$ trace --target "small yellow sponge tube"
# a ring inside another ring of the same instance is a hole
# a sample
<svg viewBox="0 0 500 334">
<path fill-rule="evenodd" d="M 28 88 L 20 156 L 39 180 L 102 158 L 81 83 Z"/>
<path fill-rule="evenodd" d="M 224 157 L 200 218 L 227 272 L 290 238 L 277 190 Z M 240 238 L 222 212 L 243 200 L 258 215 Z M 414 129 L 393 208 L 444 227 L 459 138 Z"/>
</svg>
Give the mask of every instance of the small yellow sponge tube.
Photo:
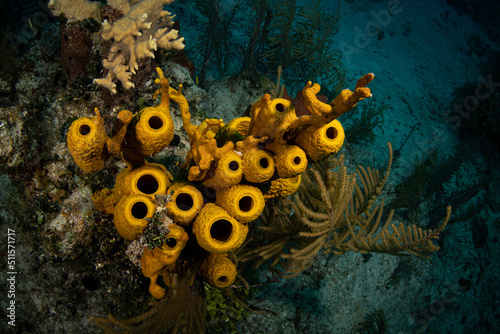
<svg viewBox="0 0 500 334">
<path fill-rule="evenodd" d="M 103 167 L 104 162 L 108 159 L 110 155 L 107 150 L 107 143 L 110 139 L 106 134 L 104 129 L 103 120 L 99 112 L 96 107 L 95 111 L 97 116 L 91 117 L 83 117 L 76 120 L 70 126 L 67 136 L 67 144 L 70 152 L 74 160 L 79 167 L 86 172 L 91 173 L 99 172 Z"/>
<path fill-rule="evenodd" d="M 212 203 L 207 203 L 202 209 L 193 224 L 193 231 L 200 246 L 206 250 L 213 253 L 225 253 L 233 251 L 242 245 L 248 232 L 248 226 L 242 224 L 235 219 L 219 206 Z"/>
<path fill-rule="evenodd" d="M 258 188 L 252 186 L 239 184 L 220 190 L 217 194 L 216 203 L 224 209 L 237 220 L 242 223 L 247 223 L 257 219 L 259 215 L 263 212 L 265 206 L 265 202 L 263 194 Z"/>
<path fill-rule="evenodd" d="M 119 173 L 116 180 L 114 195 L 118 202 L 122 197 L 131 195 L 132 194 L 141 194 L 149 196 L 151 199 L 155 199 L 155 195 L 162 195 L 166 194 L 167 189 L 170 185 L 169 177 L 169 173 L 163 165 L 154 163 L 147 163 L 140 167 L 132 169 L 129 168 Z"/>
<path fill-rule="evenodd" d="M 217 191 L 218 190 L 232 185 L 237 184 L 241 181 L 243 174 L 242 160 L 239 154 L 233 151 L 231 151 L 226 154 L 218 161 L 212 177 L 206 180 L 204 184 L 205 186 L 210 187 Z"/>
<path fill-rule="evenodd" d="M 283 145 L 275 157 L 275 163 L 276 169 L 280 178 L 287 178 L 292 177 L 303 172 L 307 168 L 308 162 L 305 152 L 299 147 L 295 145 Z"/>
<path fill-rule="evenodd" d="M 248 182 L 257 183 L 261 183 L 266 181 L 270 179 L 274 174 L 275 169 L 274 162 L 274 158 L 270 152 L 263 150 L 255 148 L 251 148 L 243 154 L 243 174 L 245 178 Z"/>
<path fill-rule="evenodd" d="M 226 254 L 215 254 L 211 253 L 202 263 L 200 267 L 202 274 L 207 282 L 212 286 L 216 288 L 224 288 L 229 286 L 234 283 L 237 275 L 237 269 L 234 263 L 228 258 Z"/>
<path fill-rule="evenodd" d="M 338 120 L 334 120 L 327 124 L 319 124 L 319 126 L 311 126 L 301 131 L 295 139 L 295 141 L 307 154 L 311 159 L 314 162 L 321 160 L 328 156 L 329 154 L 338 152 L 344 143 L 345 134 L 342 125 Z"/>
<path fill-rule="evenodd" d="M 203 195 L 193 186 L 181 183 L 175 183 L 169 188 L 170 200 L 166 206 L 167 210 L 167 214 L 176 224 L 186 225 L 192 222 L 203 206 Z"/>
<path fill-rule="evenodd" d="M 114 211 L 114 224 L 118 233 L 124 238 L 128 240 L 132 240 L 137 239 L 141 235 L 148 224 L 147 220 L 144 218 L 152 218 L 156 208 L 155 204 L 148 196 L 136 194 L 127 197 L 123 197 L 116 205 Z"/>
<path fill-rule="evenodd" d="M 135 128 L 135 133 L 138 143 L 138 148 L 143 156 L 146 157 L 157 153 L 164 149 L 172 141 L 174 134 L 174 125 L 168 110 L 165 110 L 159 107 L 148 107 L 141 110 L 134 118 L 133 123 L 136 121 Z"/>
</svg>

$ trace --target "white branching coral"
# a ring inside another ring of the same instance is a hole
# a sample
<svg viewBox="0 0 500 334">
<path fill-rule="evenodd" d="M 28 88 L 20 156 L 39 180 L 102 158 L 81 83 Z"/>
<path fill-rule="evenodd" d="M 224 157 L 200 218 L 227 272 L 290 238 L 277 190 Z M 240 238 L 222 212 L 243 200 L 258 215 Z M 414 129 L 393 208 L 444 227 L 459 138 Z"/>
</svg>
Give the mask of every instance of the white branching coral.
<svg viewBox="0 0 500 334">
<path fill-rule="evenodd" d="M 126 90 L 135 86 L 130 80 L 131 76 L 138 70 L 138 60 L 145 58 L 154 58 L 154 51 L 159 47 L 166 50 L 174 49 L 181 50 L 184 48 L 184 38 L 179 38 L 178 31 L 171 28 L 173 24 L 171 13 L 163 10 L 163 5 L 172 3 L 175 0 L 143 0 L 130 7 L 129 11 L 121 18 L 112 24 L 105 20 L 102 24 L 102 37 L 106 40 L 114 40 L 107 59 L 103 60 L 103 67 L 109 71 L 104 78 L 94 80 L 95 83 L 106 88 L 112 93 L 116 93 L 116 85 L 113 81 L 115 78 L 119 80 Z"/>
<path fill-rule="evenodd" d="M 174 16 L 169 12 L 163 10 L 163 5 L 169 4 L 176 0 L 108 0 L 108 5 L 125 13 L 125 15 L 112 24 L 105 19 L 102 23 L 101 35 L 104 40 L 113 40 L 107 59 L 103 59 L 103 66 L 108 72 L 104 78 L 94 79 L 95 83 L 106 88 L 112 93 L 116 94 L 116 86 L 115 79 L 119 80 L 125 89 L 129 89 L 135 86 L 130 79 L 133 74 L 138 70 L 138 62 L 145 58 L 154 58 L 154 52 L 159 47 L 166 50 L 176 49 L 181 51 L 184 47 L 184 38 L 180 38 L 177 30 L 172 29 Z M 54 15 L 64 14 L 68 19 L 80 20 L 91 18 L 99 20 L 100 3 L 86 0 L 50 0 L 48 6 Z"/>
</svg>

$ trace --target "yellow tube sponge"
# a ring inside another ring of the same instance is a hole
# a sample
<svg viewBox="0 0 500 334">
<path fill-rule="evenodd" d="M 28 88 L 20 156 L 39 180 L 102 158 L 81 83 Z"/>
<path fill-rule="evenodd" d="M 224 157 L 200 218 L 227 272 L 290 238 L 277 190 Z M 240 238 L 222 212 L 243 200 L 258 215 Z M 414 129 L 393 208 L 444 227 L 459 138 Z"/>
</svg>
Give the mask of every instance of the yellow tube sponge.
<svg viewBox="0 0 500 334">
<path fill-rule="evenodd" d="M 287 178 L 292 177 L 304 171 L 307 167 L 308 163 L 306 155 L 304 151 L 299 147 L 295 145 L 283 145 L 280 149 L 275 156 L 275 163 L 276 169 L 280 178 Z"/>
<path fill-rule="evenodd" d="M 154 93 L 153 98 L 154 99 L 161 94 L 161 101 L 159 105 L 155 107 L 148 107 L 141 110 L 138 114 L 134 115 L 131 123 L 132 131 L 128 132 L 125 138 L 127 145 L 123 145 L 123 158 L 128 162 L 134 166 L 141 166 L 144 162 L 144 157 L 156 154 L 164 149 L 172 141 L 174 134 L 174 125 L 170 114 L 169 103 L 170 99 L 169 94 L 170 88 L 168 80 L 164 76 L 161 68 L 156 68 L 159 78 L 155 79 L 155 83 L 160 84 L 161 87 Z"/>
<path fill-rule="evenodd" d="M 162 195 L 166 194 L 167 189 L 170 185 L 169 178 L 170 174 L 163 165 L 154 163 L 146 163 L 146 164 L 138 168 L 132 169 L 127 169 L 119 174 L 115 185 L 115 197 L 118 202 L 122 197 L 131 195 L 132 194 L 142 194 L 147 196 L 154 200 L 156 195 Z"/>
<path fill-rule="evenodd" d="M 169 188 L 170 200 L 166 206 L 167 210 L 167 214 L 176 224 L 187 225 L 197 216 L 203 205 L 203 195 L 193 186 L 181 183 L 175 183 Z"/>
<path fill-rule="evenodd" d="M 245 178 L 248 182 L 259 183 L 264 182 L 268 180 L 273 176 L 275 171 L 274 158 L 270 152 L 256 148 L 252 148 L 243 153 L 242 164 L 243 162 L 243 174 Z"/>
<path fill-rule="evenodd" d="M 237 275 L 237 269 L 234 263 L 228 258 L 226 254 L 215 254 L 211 253 L 201 264 L 200 270 L 206 281 L 212 286 L 216 288 L 224 288 L 229 286 L 234 283 Z"/>
<path fill-rule="evenodd" d="M 143 109 L 135 116 L 136 120 L 131 121 L 136 121 L 135 128 L 136 137 L 140 145 L 141 154 L 146 157 L 157 153 L 164 149 L 172 141 L 174 134 L 174 125 L 170 115 L 168 108 L 164 109 L 157 107 L 148 107 Z"/>
<path fill-rule="evenodd" d="M 180 85 L 178 91 L 170 87 L 170 96 L 172 100 L 178 104 L 183 122 L 183 127 L 189 138 L 191 148 L 186 155 L 186 161 L 184 166 L 189 166 L 188 181 L 202 181 L 211 167 L 213 161 L 217 161 L 222 157 L 233 150 L 234 145 L 232 141 L 227 142 L 221 147 L 217 147 L 217 140 L 212 137 L 212 132 L 215 137 L 214 131 L 219 129 L 224 125 L 222 120 L 208 119 L 203 122 L 205 126 L 196 126 L 191 123 L 191 116 L 189 110 L 189 106 L 186 99 L 182 94 L 182 85 Z M 190 166 L 190 162 L 194 162 L 194 166 Z"/>
<path fill-rule="evenodd" d="M 241 181 L 243 174 L 243 170 L 241 156 L 237 152 L 231 151 L 222 156 L 218 161 L 212 177 L 206 179 L 204 183 L 205 186 L 212 188 L 217 191 L 218 190 L 232 185 L 237 184 Z"/>
<path fill-rule="evenodd" d="M 233 251 L 242 245 L 248 232 L 248 226 L 242 224 L 235 219 L 223 209 L 217 205 L 212 203 L 207 203 L 202 209 L 193 224 L 193 231 L 200 246 L 206 250 L 213 253 L 225 253 Z"/>
<path fill-rule="evenodd" d="M 280 140 L 283 134 L 291 123 L 297 119 L 294 107 L 290 101 L 281 98 L 271 99 L 269 94 L 265 94 L 262 99 L 253 105 L 251 111 L 251 121 L 249 125 L 248 134 L 257 137 L 266 137 L 272 140 L 276 139 Z"/>
<path fill-rule="evenodd" d="M 67 136 L 67 144 L 70 152 L 75 162 L 80 168 L 86 172 L 91 173 L 99 172 L 103 167 L 104 162 L 111 156 L 107 150 L 107 143 L 110 139 L 105 132 L 103 119 L 100 114 L 97 108 L 95 110 L 96 116 L 92 117 L 83 117 L 74 121 L 70 127 Z"/>
<path fill-rule="evenodd" d="M 149 290 L 151 295 L 157 299 L 163 298 L 166 291 L 157 284 L 157 278 L 164 271 L 165 267 L 173 264 L 178 258 L 181 252 L 184 248 L 189 238 L 183 228 L 174 224 L 170 224 L 168 228 L 170 232 L 167 235 L 168 241 L 161 246 L 150 250 L 146 247 L 144 248 L 144 252 L 141 258 L 141 267 L 143 275 L 151 279 Z"/>
<path fill-rule="evenodd" d="M 132 240 L 137 239 L 141 235 L 148 224 L 148 221 L 144 218 L 152 218 L 156 208 L 155 205 L 148 196 L 135 194 L 127 197 L 123 197 L 116 205 L 114 211 L 114 224 L 118 233 L 124 238 L 128 240 Z"/>
<path fill-rule="evenodd" d="M 285 197 L 296 192 L 299 188 L 301 183 L 301 174 L 291 178 L 281 178 L 271 181 L 271 186 L 264 196 L 266 200 L 280 196 L 281 197 Z"/>
<path fill-rule="evenodd" d="M 295 139 L 295 141 L 307 154 L 314 162 L 321 160 L 332 153 L 336 153 L 342 146 L 344 141 L 345 135 L 342 125 L 337 119 L 330 122 L 330 123 L 318 126 L 315 125 L 308 127 L 300 132 Z"/>
<path fill-rule="evenodd" d="M 367 85 L 373 80 L 374 76 L 371 72 L 359 79 L 353 92 L 348 89 L 343 90 L 329 105 L 317 99 L 317 95 L 321 88 L 319 84 L 314 84 L 309 81 L 303 89 L 300 104 L 304 106 L 309 115 L 304 115 L 298 118 L 289 125 L 286 130 L 288 138 L 293 138 L 305 128 L 312 125 L 319 126 L 328 123 L 354 108 L 358 102 L 371 96 L 371 92 Z M 276 143 L 267 144 L 267 148 L 276 153 L 277 151 Z"/>
<path fill-rule="evenodd" d="M 262 193 L 258 188 L 251 186 L 238 184 L 221 190 L 217 193 L 216 202 L 218 205 L 224 209 L 237 220 L 242 223 L 247 223 L 257 219 L 264 209 L 265 203 L 264 197 Z"/>
</svg>

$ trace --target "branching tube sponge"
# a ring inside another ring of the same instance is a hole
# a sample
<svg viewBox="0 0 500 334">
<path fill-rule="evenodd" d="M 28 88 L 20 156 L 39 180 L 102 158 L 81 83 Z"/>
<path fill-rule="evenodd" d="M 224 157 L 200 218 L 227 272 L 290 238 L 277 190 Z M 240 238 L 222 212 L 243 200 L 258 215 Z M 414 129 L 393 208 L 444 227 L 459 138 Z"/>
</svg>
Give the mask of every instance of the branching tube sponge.
<svg viewBox="0 0 500 334">
<path fill-rule="evenodd" d="M 265 203 L 264 197 L 262 193 L 258 188 L 251 186 L 238 184 L 221 190 L 217 194 L 216 203 L 224 209 L 237 220 L 242 223 L 247 223 L 257 219 L 264 209 Z"/>
<path fill-rule="evenodd" d="M 113 221 L 117 231 L 122 237 L 128 240 L 132 240 L 136 239 L 141 235 L 148 224 L 146 218 L 152 218 L 156 208 L 155 204 L 148 196 L 137 194 L 126 197 L 124 197 L 116 204 L 114 211 L 114 219 Z"/>
<path fill-rule="evenodd" d="M 158 277 L 164 269 L 164 267 L 172 264 L 177 260 L 181 252 L 184 248 L 189 238 L 187 234 L 182 227 L 171 223 L 168 227 L 170 232 L 167 235 L 168 241 L 161 246 L 150 250 L 145 246 L 143 255 L 141 258 L 141 268 L 144 276 L 148 277 L 151 279 L 149 290 L 153 297 L 159 299 L 163 298 L 165 294 L 165 290 L 156 283 Z"/>
<path fill-rule="evenodd" d="M 193 224 L 193 231 L 200 246 L 206 250 L 213 253 L 223 253 L 232 252 L 242 245 L 248 232 L 248 226 L 242 224 L 235 219 L 218 205 L 211 203 L 207 203 L 202 209 Z"/>
<path fill-rule="evenodd" d="M 169 188 L 170 200 L 166 205 L 167 214 L 176 224 L 186 225 L 190 224 L 198 214 L 203 205 L 203 195 L 195 187 L 182 183 L 175 183 Z"/>
</svg>

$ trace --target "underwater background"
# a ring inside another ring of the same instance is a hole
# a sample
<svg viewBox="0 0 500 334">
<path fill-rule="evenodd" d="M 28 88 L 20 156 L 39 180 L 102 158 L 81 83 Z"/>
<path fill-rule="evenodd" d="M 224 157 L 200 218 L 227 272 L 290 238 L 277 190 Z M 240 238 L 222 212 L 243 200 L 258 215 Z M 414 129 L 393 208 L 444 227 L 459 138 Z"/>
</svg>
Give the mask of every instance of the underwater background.
<svg viewBox="0 0 500 334">
<path fill-rule="evenodd" d="M 228 120 L 245 115 L 260 98 L 283 84 L 290 100 L 297 101 L 306 82 L 318 82 L 327 101 L 332 101 L 345 87 L 354 90 L 357 80 L 369 72 L 375 75 L 369 87 L 373 96 L 359 103 L 354 109 L 339 117 L 347 135 L 342 148 L 335 156 L 343 155 L 348 172 L 355 173 L 359 165 L 385 171 L 390 156 L 387 143 L 393 144 L 392 168 L 382 192 L 387 212 L 394 209 L 394 221 L 426 229 L 437 229 L 450 204 L 453 213 L 434 244 L 440 247 L 427 258 L 370 252 L 317 252 L 306 270 L 291 279 L 264 266 L 256 269 L 246 268 L 241 273 L 252 287 L 248 292 L 237 279 L 235 297 L 205 285 L 207 333 L 496 333 L 500 323 L 498 276 L 500 268 L 499 215 L 500 51 L 500 4 L 496 1 L 425 0 L 327 1 L 259 0 L 196 1 L 178 0 L 164 7 L 175 15 L 175 27 L 185 39 L 183 51 L 157 49 L 152 57 L 141 62 L 130 90 L 118 84 L 116 95 L 92 81 L 104 76 L 102 60 L 107 47 L 99 34 L 102 20 L 124 15 L 112 10 L 75 22 L 48 9 L 46 1 L 1 1 L 0 7 L 0 218 L 2 239 L 0 331 L 7 333 L 102 333 L 91 317 L 127 319 L 148 311 L 154 299 L 148 292 L 149 279 L 144 276 L 130 246 L 114 229 L 112 215 L 97 211 L 91 198 L 94 192 L 114 185 L 116 175 L 126 164 L 114 156 L 94 175 L 78 168 L 68 150 L 66 138 L 71 123 L 81 117 L 92 117 L 97 107 L 107 121 L 106 130 L 112 131 L 111 118 L 124 109 L 135 112 L 158 103 L 153 98 L 157 66 L 161 68 L 173 87 L 183 86 L 183 93 L 189 103 L 193 125 L 209 118 Z M 178 109 L 171 107 L 175 129 L 172 143 L 148 161 L 164 164 L 174 176 L 183 174 L 181 165 L 190 146 Z M 269 21 L 258 21 L 259 13 L 266 13 Z"/>
</svg>

